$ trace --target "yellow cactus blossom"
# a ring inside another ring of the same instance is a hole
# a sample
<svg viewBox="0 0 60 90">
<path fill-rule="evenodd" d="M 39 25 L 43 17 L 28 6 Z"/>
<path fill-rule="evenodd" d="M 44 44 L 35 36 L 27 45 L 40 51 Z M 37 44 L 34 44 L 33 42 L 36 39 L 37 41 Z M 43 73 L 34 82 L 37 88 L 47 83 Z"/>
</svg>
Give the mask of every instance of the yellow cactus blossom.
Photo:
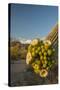
<svg viewBox="0 0 60 90">
<path fill-rule="evenodd" d="M 32 67 L 34 67 L 35 63 L 32 63 Z"/>
<path fill-rule="evenodd" d="M 32 52 L 32 56 L 34 57 L 35 56 L 35 52 Z"/>
<path fill-rule="evenodd" d="M 35 50 L 35 48 L 32 48 L 32 52 L 36 51 Z"/>
<path fill-rule="evenodd" d="M 30 52 L 28 52 L 26 58 L 26 63 L 29 64 L 32 59 L 32 56 Z"/>
<path fill-rule="evenodd" d="M 46 51 L 47 49 L 48 51 L 49 45 L 45 43 L 44 46 Z"/>
<path fill-rule="evenodd" d="M 38 51 L 38 50 L 36 50 L 35 52 L 37 55 Z"/>
<path fill-rule="evenodd" d="M 41 49 L 44 49 L 44 45 L 41 45 Z"/>
<path fill-rule="evenodd" d="M 42 71 L 41 69 L 39 73 L 41 77 L 46 77 L 48 75 L 48 71 L 46 69 L 42 69 Z"/>
<path fill-rule="evenodd" d="M 44 53 L 44 51 L 46 50 L 42 49 L 42 53 Z"/>
<path fill-rule="evenodd" d="M 35 40 L 32 40 L 31 45 L 33 46 L 37 45 L 39 41 L 37 39 L 33 39 Z"/>
<path fill-rule="evenodd" d="M 39 69 L 39 65 L 35 64 L 35 69 Z"/>
<path fill-rule="evenodd" d="M 47 52 L 46 52 L 43 53 L 45 57 L 47 54 Z"/>
<path fill-rule="evenodd" d="M 40 47 L 38 47 L 37 50 L 40 51 Z"/>
<path fill-rule="evenodd" d="M 39 53 L 40 57 L 42 54 L 41 50 Z"/>
<path fill-rule="evenodd" d="M 47 65 L 47 60 L 44 60 L 43 63 L 43 67 L 44 69 Z"/>
<path fill-rule="evenodd" d="M 40 64 L 40 60 L 36 60 L 35 63 L 39 65 Z"/>
<path fill-rule="evenodd" d="M 51 44 L 52 43 L 48 40 L 46 40 L 45 42 L 44 40 L 45 50 L 47 50 L 48 49 Z"/>
<path fill-rule="evenodd" d="M 40 57 L 40 60 L 44 59 L 43 58 L 42 54 Z"/>
<path fill-rule="evenodd" d="M 47 60 L 41 60 L 42 64 L 47 64 Z"/>
<path fill-rule="evenodd" d="M 39 65 L 34 63 L 33 62 L 32 67 L 36 70 L 40 69 L 39 68 Z"/>
<path fill-rule="evenodd" d="M 44 44 L 49 45 L 51 45 L 51 41 L 49 40 L 44 40 Z"/>
<path fill-rule="evenodd" d="M 48 50 L 48 55 L 51 55 L 52 54 L 52 50 Z"/>
<path fill-rule="evenodd" d="M 44 56 L 44 60 L 48 59 L 46 58 L 48 57 Z"/>
</svg>

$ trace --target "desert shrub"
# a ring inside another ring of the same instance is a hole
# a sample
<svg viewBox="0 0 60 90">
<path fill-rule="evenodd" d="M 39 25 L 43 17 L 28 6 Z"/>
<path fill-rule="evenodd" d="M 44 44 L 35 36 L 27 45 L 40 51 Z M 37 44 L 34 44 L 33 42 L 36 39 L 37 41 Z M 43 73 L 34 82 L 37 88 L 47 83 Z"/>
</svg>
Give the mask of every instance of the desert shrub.
<svg viewBox="0 0 60 90">
<path fill-rule="evenodd" d="M 20 51 L 20 59 L 26 59 L 27 50 L 23 48 L 21 48 Z"/>
<path fill-rule="evenodd" d="M 14 59 L 12 60 L 16 59 L 15 60 L 18 59 L 19 53 L 19 48 L 16 46 L 12 47 L 10 47 L 10 53 L 11 59 Z"/>
<path fill-rule="evenodd" d="M 18 42 L 14 41 L 15 42 L 11 42 L 10 49 L 10 56 L 11 60 L 15 60 L 26 59 L 27 50 L 28 46 L 28 44 L 22 44 Z"/>
</svg>

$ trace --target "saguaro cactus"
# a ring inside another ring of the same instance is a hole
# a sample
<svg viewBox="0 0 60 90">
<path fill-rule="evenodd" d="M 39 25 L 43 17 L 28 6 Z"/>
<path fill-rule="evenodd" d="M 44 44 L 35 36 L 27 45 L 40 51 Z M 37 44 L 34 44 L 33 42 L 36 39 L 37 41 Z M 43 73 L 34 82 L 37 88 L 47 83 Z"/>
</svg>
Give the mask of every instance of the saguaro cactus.
<svg viewBox="0 0 60 90">
<path fill-rule="evenodd" d="M 57 60 L 54 60 L 58 58 L 54 56 L 56 56 L 58 52 L 56 53 L 57 48 L 58 34 L 58 30 L 57 26 L 52 30 L 51 34 L 50 32 L 49 34 L 46 38 L 45 40 L 36 39 L 32 40 L 32 41 L 28 48 L 28 52 L 26 58 L 26 63 L 32 67 L 34 72 L 39 75 L 41 76 L 39 77 L 46 77 L 47 76 L 50 69 L 51 68 L 53 68 L 51 67 L 55 65 L 53 64 L 57 63 L 55 61 Z"/>
<path fill-rule="evenodd" d="M 37 74 L 38 74 L 42 77 L 46 77 L 48 75 L 48 71 L 52 66 L 54 62 L 54 60 L 52 58 L 53 54 L 54 56 L 55 49 L 52 48 L 51 43 L 49 40 L 44 40 L 44 41 L 37 39 L 36 39 L 32 40 L 32 41 L 28 48 L 28 51 L 26 59 L 26 63 L 29 65 L 31 65 L 31 67 L 32 67 L 34 72 Z"/>
</svg>

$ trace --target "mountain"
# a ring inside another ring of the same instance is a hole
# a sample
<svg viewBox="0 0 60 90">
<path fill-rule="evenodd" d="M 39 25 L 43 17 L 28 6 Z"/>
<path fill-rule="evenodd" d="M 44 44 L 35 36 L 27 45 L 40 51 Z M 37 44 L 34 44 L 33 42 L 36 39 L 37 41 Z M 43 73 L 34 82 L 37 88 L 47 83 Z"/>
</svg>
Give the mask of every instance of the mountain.
<svg viewBox="0 0 60 90">
<path fill-rule="evenodd" d="M 31 40 L 22 38 L 21 37 L 17 39 L 15 38 L 11 38 L 10 40 L 11 42 L 18 41 L 22 44 L 30 44 Z"/>
<path fill-rule="evenodd" d="M 23 44 L 30 44 L 31 40 L 21 40 L 19 41 Z"/>
</svg>

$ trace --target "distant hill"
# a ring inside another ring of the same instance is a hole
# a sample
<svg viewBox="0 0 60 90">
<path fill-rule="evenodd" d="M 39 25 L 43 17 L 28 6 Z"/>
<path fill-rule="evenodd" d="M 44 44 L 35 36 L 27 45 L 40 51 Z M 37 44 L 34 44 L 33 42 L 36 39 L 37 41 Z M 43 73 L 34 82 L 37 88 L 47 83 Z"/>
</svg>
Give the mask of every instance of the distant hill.
<svg viewBox="0 0 60 90">
<path fill-rule="evenodd" d="M 13 41 L 15 40 L 11 40 L 10 43 L 10 56 L 11 60 L 22 59 L 26 59 L 27 50 L 29 45 L 28 43 L 21 43 L 21 42 L 17 40 Z"/>
</svg>

